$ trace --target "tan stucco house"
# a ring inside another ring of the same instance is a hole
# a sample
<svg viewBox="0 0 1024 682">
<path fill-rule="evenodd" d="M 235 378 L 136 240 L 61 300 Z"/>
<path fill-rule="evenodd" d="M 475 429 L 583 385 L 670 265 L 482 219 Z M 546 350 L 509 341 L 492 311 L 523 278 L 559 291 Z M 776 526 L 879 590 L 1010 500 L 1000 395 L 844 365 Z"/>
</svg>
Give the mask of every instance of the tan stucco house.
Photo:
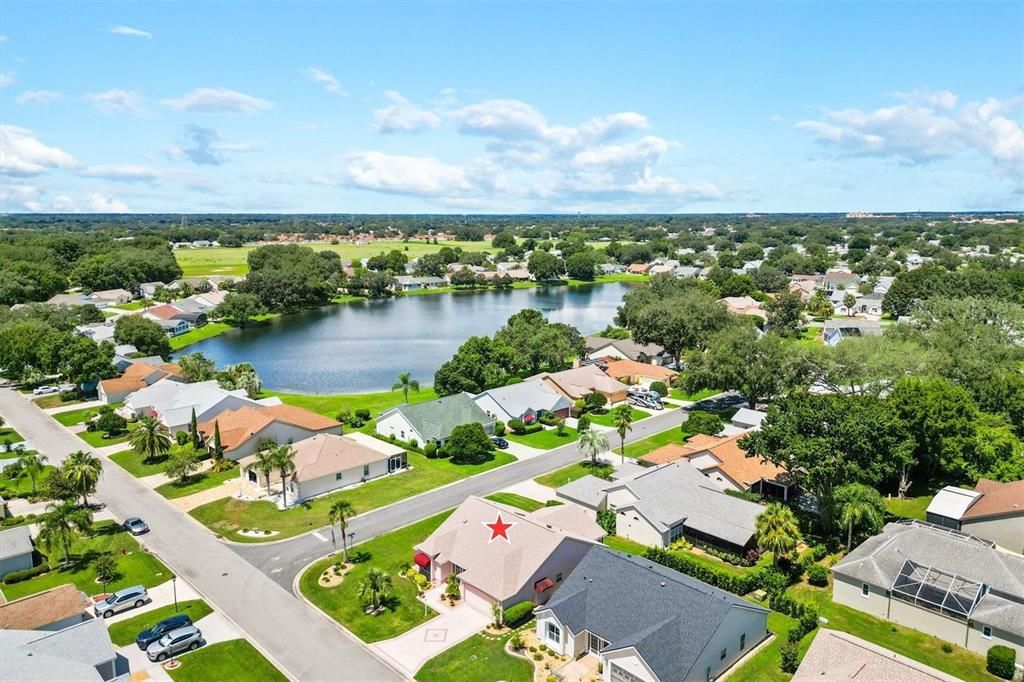
<svg viewBox="0 0 1024 682">
<path fill-rule="evenodd" d="M 1004 483 L 981 478 L 973 491 L 952 486 L 948 486 L 937 493 L 927 508 L 926 521 L 963 531 L 991 541 L 1008 550 L 1024 554 L 1024 480 Z"/>
<path fill-rule="evenodd" d="M 322 433 L 341 434 L 342 426 L 339 422 L 302 408 L 286 405 L 248 407 L 224 411 L 214 418 L 198 425 L 198 429 L 208 449 L 214 448 L 215 433 L 219 424 L 221 444 L 225 458 L 237 461 L 256 452 L 264 441 L 273 441 L 281 445 L 295 443 Z"/>
</svg>

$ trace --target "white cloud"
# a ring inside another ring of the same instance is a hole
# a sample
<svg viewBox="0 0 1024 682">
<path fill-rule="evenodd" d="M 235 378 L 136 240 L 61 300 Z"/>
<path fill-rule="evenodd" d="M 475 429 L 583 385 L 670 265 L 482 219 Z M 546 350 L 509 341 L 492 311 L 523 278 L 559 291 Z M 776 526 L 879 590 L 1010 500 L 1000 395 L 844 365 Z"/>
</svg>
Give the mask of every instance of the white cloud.
<svg viewBox="0 0 1024 682">
<path fill-rule="evenodd" d="M 114 34 L 135 37 L 153 38 L 152 33 L 132 27 L 121 25 L 111 27 L 110 32 Z"/>
<path fill-rule="evenodd" d="M 139 115 L 145 112 L 143 98 L 138 92 L 114 88 L 107 91 L 85 95 L 85 99 L 92 104 L 96 110 L 106 113 L 127 113 Z"/>
<path fill-rule="evenodd" d="M 9 212 L 13 210 L 20 209 L 36 212 L 43 210 L 44 206 L 41 201 L 43 190 L 36 186 L 27 184 L 5 182 L 0 184 L 0 212 Z"/>
<path fill-rule="evenodd" d="M 161 177 L 161 172 L 151 167 L 138 165 L 98 165 L 87 167 L 78 172 L 79 176 L 97 178 L 120 182 L 153 182 Z"/>
<path fill-rule="evenodd" d="M 16 98 L 17 104 L 36 104 L 45 105 L 62 100 L 62 95 L 58 92 L 46 90 L 30 90 L 22 93 Z"/>
<path fill-rule="evenodd" d="M 650 124 L 646 116 L 635 112 L 622 112 L 598 118 L 589 119 L 580 126 L 580 132 L 587 137 L 602 140 L 613 139 L 630 132 L 649 129 Z"/>
<path fill-rule="evenodd" d="M 70 197 L 66 195 L 57 195 L 52 202 L 52 210 L 58 212 L 67 212 L 65 213 L 79 212 L 78 204 Z"/>
<path fill-rule="evenodd" d="M 224 88 L 197 88 L 177 99 L 166 99 L 161 102 L 169 108 L 181 111 L 209 113 L 223 113 L 252 114 L 269 108 L 273 105 L 267 100 L 237 91 Z"/>
<path fill-rule="evenodd" d="M 327 92 L 344 96 L 348 94 L 333 75 L 321 69 L 314 67 L 310 67 L 302 70 L 302 73 L 308 78 L 314 82 L 321 84 Z"/>
<path fill-rule="evenodd" d="M 11 85 L 16 82 L 14 76 L 7 72 L 0 72 L 0 88 L 9 87 L 7 86 Z"/>
<path fill-rule="evenodd" d="M 114 197 L 97 192 L 92 192 L 85 198 L 90 212 L 101 213 L 127 213 L 129 210 L 126 204 L 122 201 Z"/>
<path fill-rule="evenodd" d="M 72 169 L 78 167 L 78 162 L 69 154 L 58 148 L 45 145 L 36 138 L 31 130 L 6 124 L 0 124 L 0 174 L 22 177 L 40 175 L 54 168 Z"/>
<path fill-rule="evenodd" d="M 254 151 L 259 148 L 258 144 L 251 142 L 225 142 L 217 131 L 213 129 L 190 124 L 184 128 L 184 141 L 180 144 L 172 145 L 165 149 L 166 155 L 173 159 L 180 160 L 184 159 L 198 165 L 205 165 L 218 166 L 224 164 L 224 153 L 241 153 Z"/>
<path fill-rule="evenodd" d="M 346 184 L 357 187 L 381 192 L 441 197 L 468 193 L 474 189 L 474 184 L 470 181 L 464 168 L 444 163 L 434 158 L 391 155 L 378 151 L 363 151 L 348 155 L 342 181 L 321 178 L 314 180 L 320 184 Z"/>
<path fill-rule="evenodd" d="M 379 132 L 384 133 L 418 132 L 428 129 L 436 128 L 442 120 L 437 114 L 416 106 L 396 91 L 387 91 L 385 94 L 392 104 L 373 111 L 373 116 Z"/>
<path fill-rule="evenodd" d="M 533 106 L 517 100 L 503 99 L 492 99 L 458 109 L 451 114 L 456 121 L 459 132 L 465 134 L 486 136 L 507 139 L 542 138 L 548 128 L 545 118 Z"/>
</svg>

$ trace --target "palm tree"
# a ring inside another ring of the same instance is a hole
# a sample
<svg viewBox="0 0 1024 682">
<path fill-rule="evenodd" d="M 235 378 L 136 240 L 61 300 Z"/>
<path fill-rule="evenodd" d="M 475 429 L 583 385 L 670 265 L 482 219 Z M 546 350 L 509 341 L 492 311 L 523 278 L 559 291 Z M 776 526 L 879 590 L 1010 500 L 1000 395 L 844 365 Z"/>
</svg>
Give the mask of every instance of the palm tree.
<svg viewBox="0 0 1024 682">
<path fill-rule="evenodd" d="M 350 501 L 339 499 L 334 502 L 329 509 L 329 523 L 332 525 L 336 523 L 340 526 L 343 548 L 343 561 L 347 564 L 347 524 L 348 518 L 356 514 L 355 508 Z"/>
<path fill-rule="evenodd" d="M 37 491 L 37 478 L 45 469 L 45 463 L 48 461 L 46 456 L 34 451 L 22 451 L 17 460 L 22 475 L 26 475 L 30 477 L 32 488 L 32 495 L 35 496 Z"/>
<path fill-rule="evenodd" d="M 607 439 L 604 434 L 595 429 L 589 429 L 579 433 L 578 447 L 581 454 L 586 457 L 589 457 L 592 467 L 596 467 L 599 464 L 597 458 L 599 454 L 609 449 L 609 444 Z"/>
<path fill-rule="evenodd" d="M 764 549 L 773 553 L 773 564 L 777 564 L 779 557 L 786 555 L 793 551 L 801 539 L 799 527 L 794 514 L 790 508 L 780 503 L 770 503 L 758 517 L 755 525 L 758 544 Z"/>
<path fill-rule="evenodd" d="M 270 480 L 270 476 L 275 466 L 274 454 L 277 447 L 273 441 L 268 441 L 263 443 L 257 452 L 255 458 L 254 466 L 264 475 L 266 482 L 266 489 L 269 494 L 271 484 Z"/>
<path fill-rule="evenodd" d="M 368 570 L 366 575 L 359 584 L 358 589 L 359 596 L 369 601 L 374 610 L 379 608 L 381 599 L 390 593 L 392 584 L 391 576 L 384 571 L 375 567 L 373 567 Z"/>
<path fill-rule="evenodd" d="M 171 436 L 166 426 L 153 416 L 145 416 L 140 418 L 137 426 L 132 432 L 129 440 L 135 452 L 142 456 L 147 463 L 158 457 L 166 455 L 170 452 L 172 445 Z"/>
<path fill-rule="evenodd" d="M 294 461 L 294 453 L 290 445 L 285 445 L 276 448 L 273 452 L 272 457 L 275 468 L 279 470 L 281 479 L 282 491 L 282 508 L 287 508 L 287 476 L 295 470 Z"/>
<path fill-rule="evenodd" d="M 404 402 L 408 404 L 408 398 L 409 390 L 411 389 L 415 392 L 419 392 L 420 388 L 418 381 L 411 379 L 411 374 L 407 372 L 399 375 L 398 380 L 392 387 L 392 391 L 401 389 L 403 392 Z"/>
<path fill-rule="evenodd" d="M 626 432 L 632 430 L 631 424 L 633 420 L 632 409 L 632 405 L 626 404 L 618 407 L 613 410 L 612 417 L 613 423 L 620 438 L 620 451 L 623 464 L 624 462 L 624 440 Z"/>
<path fill-rule="evenodd" d="M 58 503 L 51 503 L 47 506 L 46 511 L 40 518 L 38 540 L 49 549 L 57 545 L 63 548 L 65 565 L 70 564 L 70 547 L 73 540 L 81 534 L 88 533 L 92 527 L 92 512 L 86 508 L 79 508 L 71 499 Z"/>
<path fill-rule="evenodd" d="M 83 506 L 88 506 L 87 494 L 95 491 L 96 485 L 102 474 L 102 463 L 100 459 L 91 453 L 80 451 L 69 454 L 62 467 L 69 482 L 77 488 L 82 496 Z"/>
<path fill-rule="evenodd" d="M 880 495 L 877 490 L 866 485 L 853 483 L 840 487 L 835 492 L 835 499 L 839 509 L 839 522 L 847 527 L 847 551 L 852 547 L 852 535 L 854 526 L 866 525 L 869 532 L 873 533 L 884 525 L 884 508 Z"/>
<path fill-rule="evenodd" d="M 843 299 L 843 305 L 847 310 L 847 316 L 853 316 L 854 312 L 854 307 L 856 304 L 857 298 L 851 293 L 846 293 Z"/>
</svg>

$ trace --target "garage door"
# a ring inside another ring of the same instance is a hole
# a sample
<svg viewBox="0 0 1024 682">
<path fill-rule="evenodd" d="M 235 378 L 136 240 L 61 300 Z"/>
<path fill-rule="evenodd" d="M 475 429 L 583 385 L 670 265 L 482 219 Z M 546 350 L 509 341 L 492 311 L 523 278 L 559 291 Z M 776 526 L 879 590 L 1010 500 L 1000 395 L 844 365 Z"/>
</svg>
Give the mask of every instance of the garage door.
<svg viewBox="0 0 1024 682">
<path fill-rule="evenodd" d="M 476 610 L 488 615 L 491 615 L 491 605 L 493 600 L 487 595 L 473 587 L 464 584 L 464 596 L 466 603 Z"/>
</svg>

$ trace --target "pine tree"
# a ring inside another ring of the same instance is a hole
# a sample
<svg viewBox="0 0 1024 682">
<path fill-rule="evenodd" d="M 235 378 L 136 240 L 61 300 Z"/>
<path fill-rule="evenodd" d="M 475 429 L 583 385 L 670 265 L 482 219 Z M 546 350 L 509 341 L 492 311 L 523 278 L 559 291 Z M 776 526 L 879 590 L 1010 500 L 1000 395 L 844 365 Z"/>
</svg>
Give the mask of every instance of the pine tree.
<svg viewBox="0 0 1024 682">
<path fill-rule="evenodd" d="M 190 423 L 190 435 L 193 446 L 193 448 L 197 450 L 201 448 L 203 444 L 198 430 L 196 412 L 194 406 L 192 409 Z"/>
<path fill-rule="evenodd" d="M 219 427 L 219 422 L 215 421 L 214 438 L 214 443 L 212 455 L 215 462 L 220 463 L 223 458 L 223 450 Z"/>
</svg>

